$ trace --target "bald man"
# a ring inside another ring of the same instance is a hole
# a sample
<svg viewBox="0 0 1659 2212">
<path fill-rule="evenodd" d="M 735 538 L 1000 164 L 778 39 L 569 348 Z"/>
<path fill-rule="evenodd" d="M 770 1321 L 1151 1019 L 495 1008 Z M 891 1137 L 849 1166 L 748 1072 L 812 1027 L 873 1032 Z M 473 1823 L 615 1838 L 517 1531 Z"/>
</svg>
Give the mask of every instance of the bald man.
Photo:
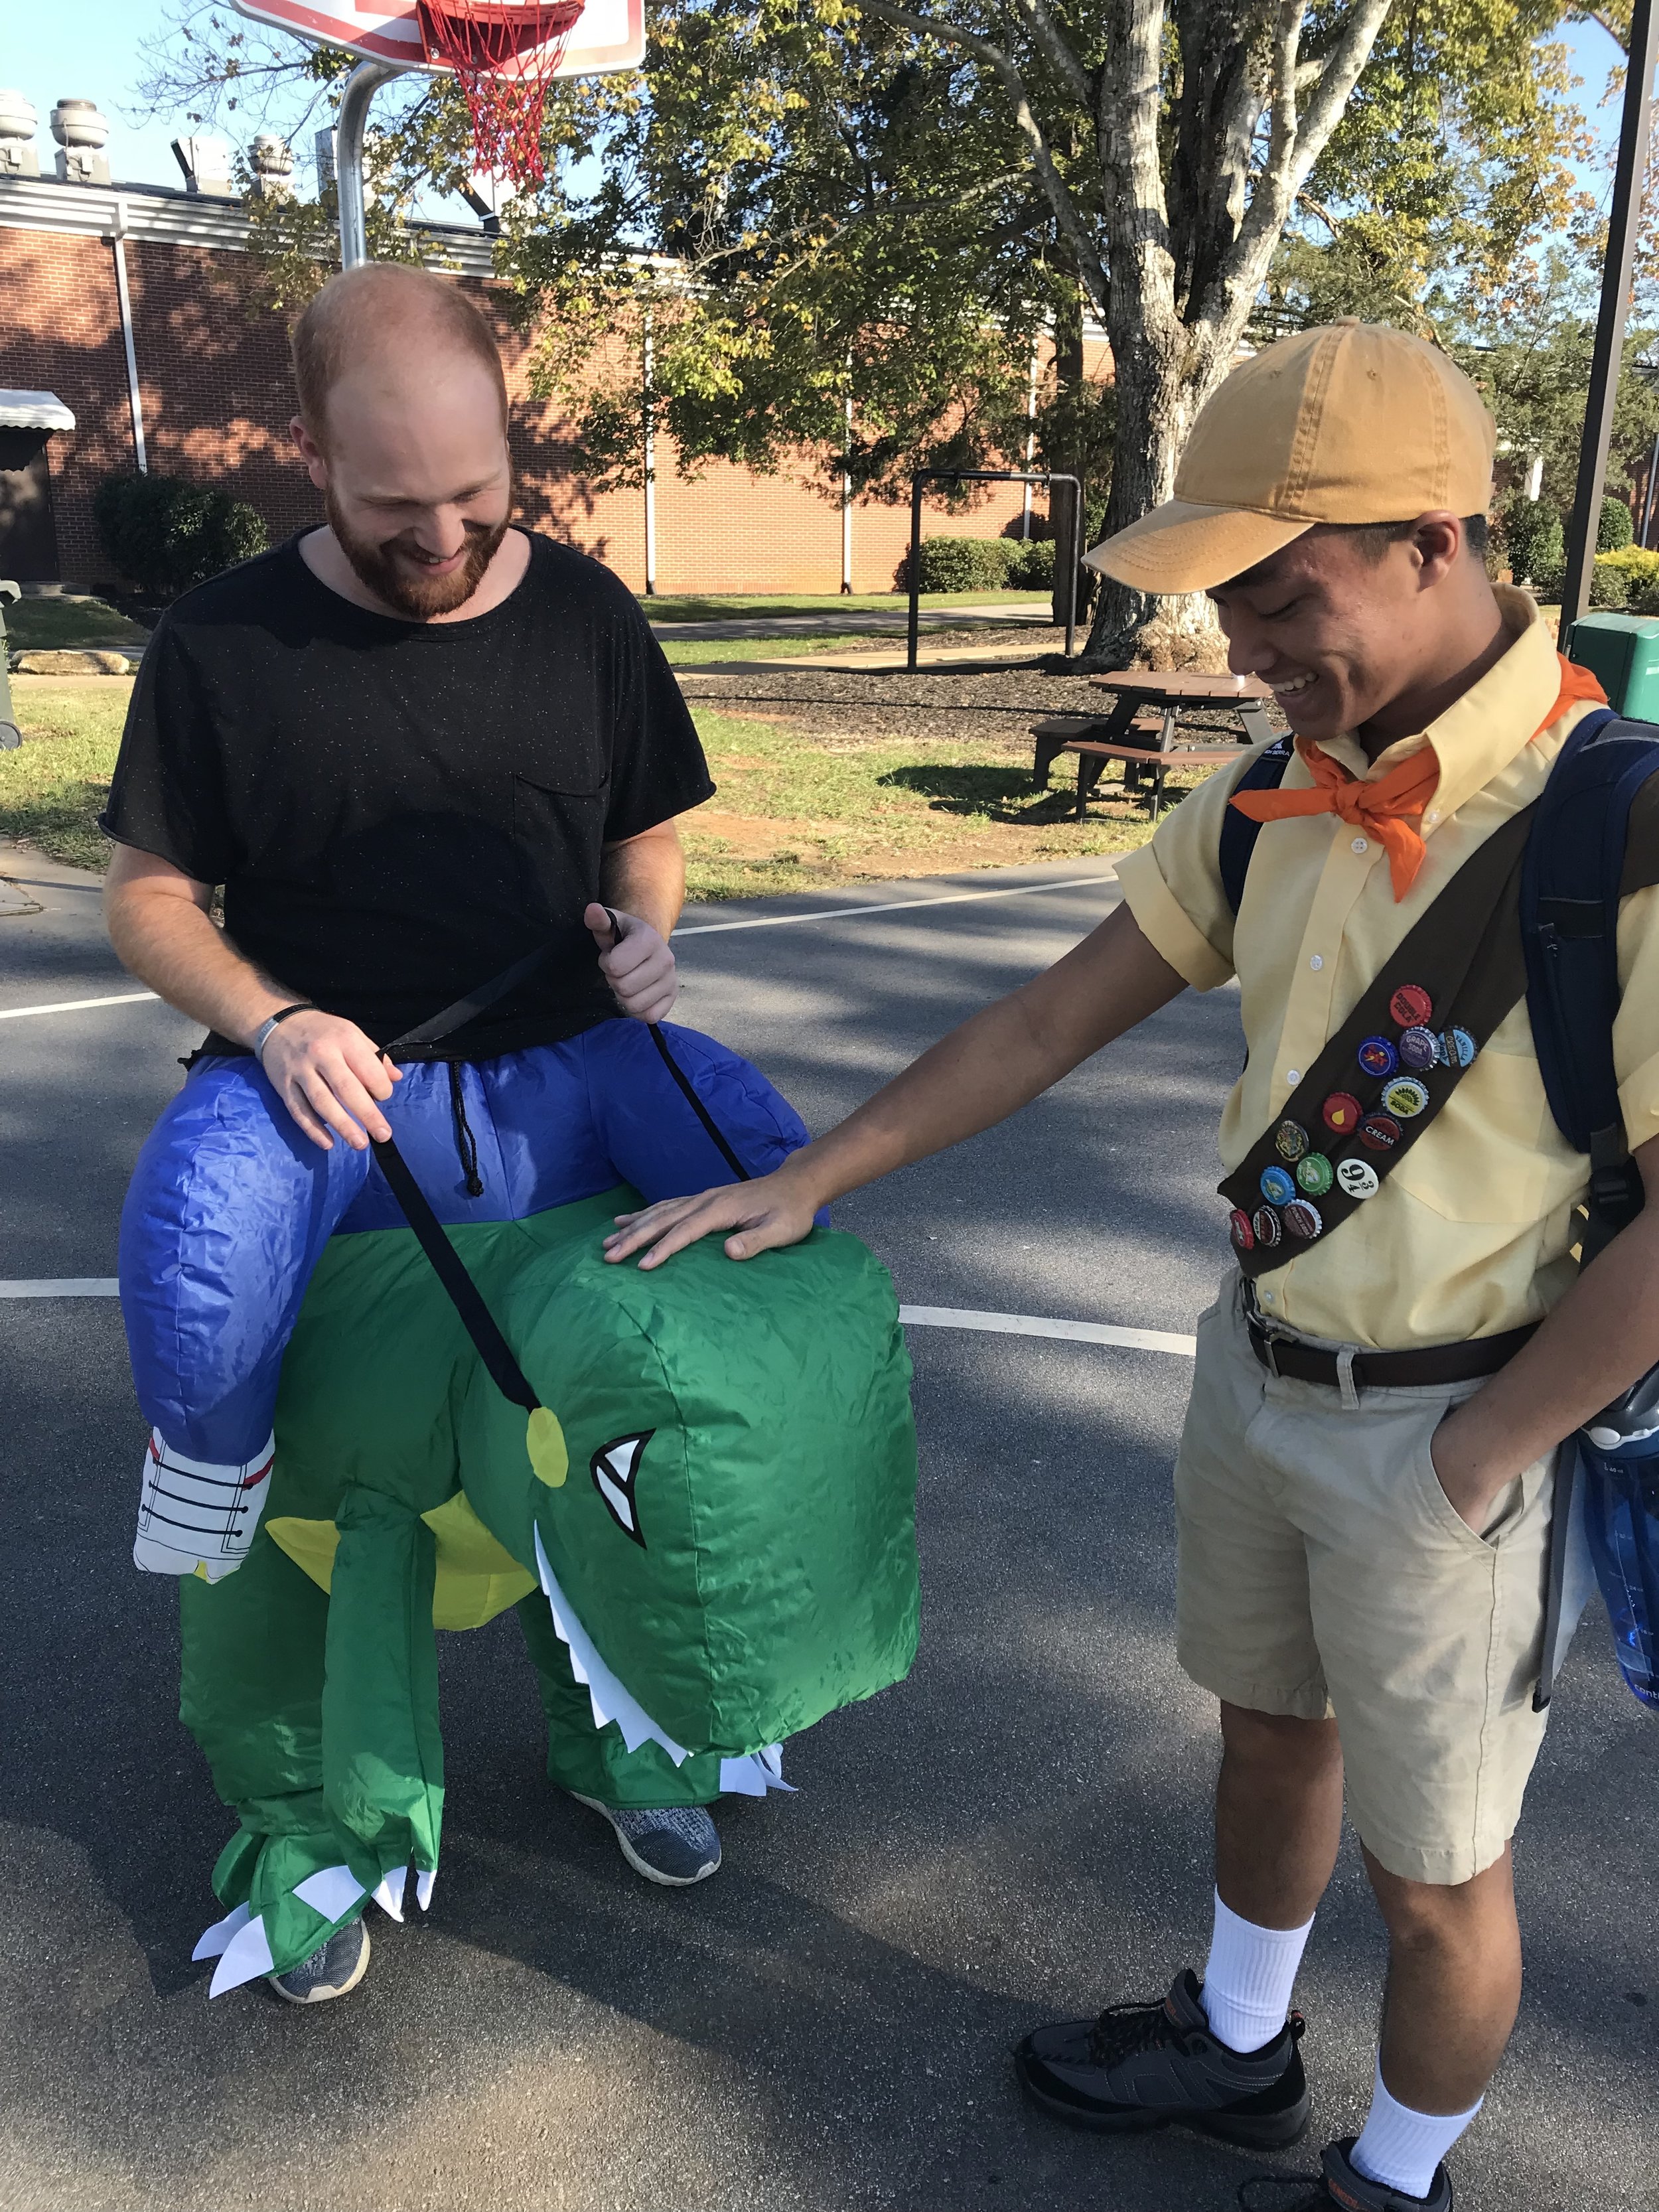
<svg viewBox="0 0 1659 2212">
<path fill-rule="evenodd" d="M 281 1357 L 320 1247 L 363 1188 L 362 1154 L 391 1133 L 386 1107 L 422 1060 L 445 1060 L 455 1110 L 444 1218 L 490 1214 L 461 1072 L 507 1055 L 556 1054 L 604 1023 L 660 1021 L 677 995 L 669 937 L 684 898 L 684 862 L 673 818 L 714 790 L 688 711 L 635 599 L 610 571 L 564 544 L 514 526 L 506 384 L 491 331 L 456 285 L 411 268 L 380 265 L 335 276 L 298 319 L 292 346 L 299 405 L 291 432 L 328 520 L 180 598 L 159 623 L 140 671 L 103 826 L 117 846 L 108 876 L 107 923 L 118 954 L 141 980 L 210 1030 L 182 1091 L 144 1147 L 123 1219 L 123 1296 L 141 1401 L 153 1425 L 135 1557 L 141 1568 L 218 1580 L 246 1555 L 268 1486 Z M 604 1810 L 635 1870 L 667 1884 L 701 1880 L 720 1864 L 719 1838 L 702 1804 L 641 1805 L 640 1788 Z M 380 1049 L 538 951 L 532 971 L 438 1041 Z M 349 1987 L 366 1951 L 309 1963 L 280 1993 L 311 2002 Z M 256 1188 L 231 1138 L 255 1127 L 270 1170 Z"/>
</svg>

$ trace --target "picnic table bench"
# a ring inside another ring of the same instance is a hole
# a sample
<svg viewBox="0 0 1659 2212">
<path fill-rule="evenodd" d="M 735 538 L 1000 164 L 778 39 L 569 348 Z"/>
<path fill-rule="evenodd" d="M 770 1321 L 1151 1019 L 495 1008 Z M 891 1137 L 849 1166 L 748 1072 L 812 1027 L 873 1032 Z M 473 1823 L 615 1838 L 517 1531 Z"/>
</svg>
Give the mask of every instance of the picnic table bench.
<svg viewBox="0 0 1659 2212">
<path fill-rule="evenodd" d="M 1121 762 L 1124 789 L 1137 790 L 1146 775 L 1154 821 L 1161 811 L 1165 775 L 1170 766 L 1216 766 L 1237 757 L 1237 745 L 1265 743 L 1275 734 L 1265 710 L 1271 692 L 1256 678 L 1181 672 L 1135 671 L 1108 672 L 1091 680 L 1115 695 L 1111 708 L 1104 716 L 1066 715 L 1048 718 L 1034 725 L 1034 778 L 1038 788 L 1046 788 L 1054 760 L 1063 751 L 1078 756 L 1077 818 L 1085 818 L 1088 799 L 1109 759 Z M 1231 711 L 1241 726 L 1235 744 L 1182 746 L 1176 743 L 1182 714 L 1194 708 Z"/>
</svg>

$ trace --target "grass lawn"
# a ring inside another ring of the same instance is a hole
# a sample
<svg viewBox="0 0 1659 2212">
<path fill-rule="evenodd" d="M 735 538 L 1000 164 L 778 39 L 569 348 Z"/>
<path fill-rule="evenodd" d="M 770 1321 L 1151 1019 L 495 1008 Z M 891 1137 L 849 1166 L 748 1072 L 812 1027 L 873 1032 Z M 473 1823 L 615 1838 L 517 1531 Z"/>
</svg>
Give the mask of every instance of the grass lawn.
<svg viewBox="0 0 1659 2212">
<path fill-rule="evenodd" d="M 62 597 L 30 598 L 9 605 L 3 611 L 9 646 L 15 651 L 93 647 L 142 652 L 149 636 L 145 629 L 98 598 L 68 594 Z"/>
<path fill-rule="evenodd" d="M 908 596 L 898 592 L 858 595 L 688 595 L 641 597 L 641 603 L 654 623 L 690 623 L 805 614 L 835 615 L 849 611 L 884 611 L 902 616 L 908 608 Z M 922 608 L 1012 605 L 1029 602 L 1037 609 L 1050 603 L 1049 592 L 1001 590 L 921 594 Z"/>
<path fill-rule="evenodd" d="M 662 648 L 671 665 L 688 667 L 723 662 L 803 656 L 834 650 L 863 647 L 891 653 L 896 640 L 866 632 L 839 635 L 826 631 L 805 635 L 787 634 L 780 637 L 757 639 L 669 639 L 662 641 Z"/>
<path fill-rule="evenodd" d="M 698 708 L 696 718 L 720 790 L 713 802 L 682 819 L 691 898 L 704 900 L 798 891 L 848 882 L 1071 859 L 1123 850 L 1144 842 L 1150 828 L 1138 800 L 1098 796 L 1085 823 L 1070 819 L 1071 793 L 1060 785 L 1044 795 L 1030 790 L 1029 739 L 1009 735 L 896 738 L 827 738 Z M 130 685 L 117 679 L 77 683 L 15 678 L 14 692 L 25 744 L 0 756 L 0 836 L 23 839 L 54 859 L 94 870 L 103 867 L 108 848 L 95 825 L 115 759 Z"/>
</svg>

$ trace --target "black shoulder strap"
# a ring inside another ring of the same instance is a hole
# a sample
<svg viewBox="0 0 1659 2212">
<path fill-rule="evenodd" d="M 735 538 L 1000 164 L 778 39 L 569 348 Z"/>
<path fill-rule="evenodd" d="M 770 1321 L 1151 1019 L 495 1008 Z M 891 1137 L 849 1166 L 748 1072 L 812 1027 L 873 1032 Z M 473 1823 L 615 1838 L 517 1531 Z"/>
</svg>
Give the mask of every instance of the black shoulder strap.
<svg viewBox="0 0 1659 2212">
<path fill-rule="evenodd" d="M 1527 969 L 1528 1014 L 1544 1086 L 1553 1115 L 1568 1143 L 1590 1159 L 1589 1225 L 1583 1252 L 1587 1261 L 1642 1209 L 1642 1186 L 1625 1143 L 1612 1037 L 1620 1004 L 1617 933 L 1621 897 L 1659 878 L 1659 726 L 1622 720 L 1606 709 L 1585 716 L 1568 736 L 1537 804 L 1522 866 L 1520 921 Z"/>
<path fill-rule="evenodd" d="M 1250 860 L 1262 824 L 1229 805 L 1224 812 L 1219 838 L 1219 874 L 1230 908 L 1236 916 L 1240 908 Z M 1259 751 L 1245 768 L 1229 798 L 1244 791 L 1278 788 L 1294 754 L 1291 738 L 1285 734 Z"/>
</svg>

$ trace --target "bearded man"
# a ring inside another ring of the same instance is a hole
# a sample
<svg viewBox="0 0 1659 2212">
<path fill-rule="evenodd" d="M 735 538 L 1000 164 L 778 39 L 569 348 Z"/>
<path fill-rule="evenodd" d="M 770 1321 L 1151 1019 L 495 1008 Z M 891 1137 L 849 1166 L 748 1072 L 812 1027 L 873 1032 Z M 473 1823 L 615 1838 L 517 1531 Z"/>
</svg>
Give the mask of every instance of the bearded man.
<svg viewBox="0 0 1659 2212">
<path fill-rule="evenodd" d="M 490 1073 L 515 1056 L 541 1105 L 520 1150 L 551 1127 L 549 1087 L 580 1088 L 578 1041 L 622 1016 L 659 1022 L 677 994 L 669 937 L 684 898 L 684 862 L 673 818 L 714 790 L 689 714 L 636 600 L 611 573 L 570 547 L 514 526 L 506 383 L 490 328 L 455 284 L 405 266 L 363 266 L 331 279 L 298 319 L 292 344 L 299 404 L 291 433 L 329 520 L 183 596 L 161 620 L 140 672 L 103 827 L 115 842 L 106 911 L 113 945 L 136 975 L 210 1031 L 187 1081 L 144 1147 L 123 1219 L 123 1297 L 141 1403 L 153 1425 L 135 1559 L 142 1568 L 217 1582 L 246 1557 L 268 1486 L 281 1358 L 321 1246 L 364 1195 L 365 1152 L 425 1097 L 437 1135 L 426 1164 L 445 1220 L 490 1218 L 489 1176 L 510 1180 L 512 1143 L 488 1121 Z M 611 1820 L 630 1865 L 657 1882 L 701 1881 L 720 1864 L 720 1842 L 705 1808 L 719 1783 L 685 1770 L 644 1776 L 592 1747 L 559 1779 Z M 303 2002 L 340 1994 L 362 1975 L 368 1939 L 350 1929 L 278 1986 Z M 485 1000 L 438 1039 L 408 1036 L 471 993 Z M 478 986 L 526 970 L 493 999 Z"/>
</svg>

